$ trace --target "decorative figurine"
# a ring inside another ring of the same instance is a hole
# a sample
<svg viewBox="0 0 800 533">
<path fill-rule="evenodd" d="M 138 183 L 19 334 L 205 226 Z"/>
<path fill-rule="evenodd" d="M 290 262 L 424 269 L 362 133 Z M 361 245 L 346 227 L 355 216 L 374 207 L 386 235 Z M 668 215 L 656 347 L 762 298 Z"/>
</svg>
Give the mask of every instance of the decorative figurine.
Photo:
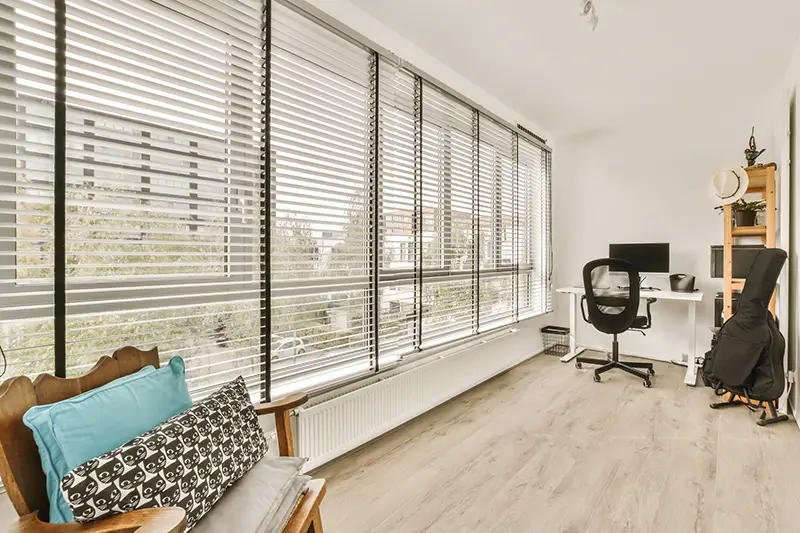
<svg viewBox="0 0 800 533">
<path fill-rule="evenodd" d="M 757 158 L 766 150 L 764 149 L 759 151 L 756 144 L 756 140 L 754 136 L 754 126 L 751 132 L 751 136 L 749 140 L 749 147 L 744 152 L 749 166 L 755 165 Z"/>
</svg>

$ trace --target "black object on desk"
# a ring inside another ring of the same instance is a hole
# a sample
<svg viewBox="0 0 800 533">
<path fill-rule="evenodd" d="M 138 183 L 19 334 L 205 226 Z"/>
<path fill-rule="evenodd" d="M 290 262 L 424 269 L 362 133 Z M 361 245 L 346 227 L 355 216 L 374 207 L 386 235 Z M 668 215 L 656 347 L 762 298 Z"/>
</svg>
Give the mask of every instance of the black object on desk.
<svg viewBox="0 0 800 533">
<path fill-rule="evenodd" d="M 684 274 L 672 274 L 670 277 L 670 287 L 673 292 L 680 292 L 691 293 L 695 291 L 695 276 Z"/>
</svg>

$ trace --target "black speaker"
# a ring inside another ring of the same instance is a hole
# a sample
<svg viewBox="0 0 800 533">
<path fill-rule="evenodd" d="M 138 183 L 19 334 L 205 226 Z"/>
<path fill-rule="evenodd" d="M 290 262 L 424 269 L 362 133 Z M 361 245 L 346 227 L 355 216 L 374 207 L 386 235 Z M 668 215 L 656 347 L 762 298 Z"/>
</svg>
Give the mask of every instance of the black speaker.
<svg viewBox="0 0 800 533">
<path fill-rule="evenodd" d="M 724 296 L 721 291 L 716 294 L 714 305 L 714 327 L 721 327 L 723 323 Z M 742 292 L 732 292 L 732 312 L 735 313 L 738 307 L 738 302 Z"/>
<path fill-rule="evenodd" d="M 732 278 L 746 278 L 758 253 L 766 247 L 762 245 L 734 245 L 732 249 Z M 710 274 L 712 278 L 724 278 L 723 268 L 724 266 L 723 259 L 723 246 L 713 245 L 711 247 L 710 264 L 711 270 Z"/>
</svg>

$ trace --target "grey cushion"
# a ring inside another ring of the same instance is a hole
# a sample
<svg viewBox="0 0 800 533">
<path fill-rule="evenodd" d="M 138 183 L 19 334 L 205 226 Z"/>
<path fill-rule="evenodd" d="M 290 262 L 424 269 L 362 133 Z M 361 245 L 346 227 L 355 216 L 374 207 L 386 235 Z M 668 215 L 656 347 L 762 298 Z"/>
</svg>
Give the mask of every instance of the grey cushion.
<svg viewBox="0 0 800 533">
<path fill-rule="evenodd" d="M 301 498 L 307 491 L 307 485 L 311 478 L 310 476 L 301 475 L 297 478 L 285 497 L 278 510 L 274 515 L 268 526 L 259 533 L 280 533 L 289 521 L 296 506 Z"/>
<path fill-rule="evenodd" d="M 283 509 L 285 500 L 291 497 L 296 500 L 299 496 L 292 493 L 305 459 L 293 457 L 266 457 L 262 459 L 240 479 L 226 490 L 224 495 L 193 529 L 193 533 L 216 533 L 222 531 L 234 531 L 238 533 L 280 533 L 283 526 L 278 516 Z M 274 529 L 276 521 L 281 529 Z"/>
</svg>

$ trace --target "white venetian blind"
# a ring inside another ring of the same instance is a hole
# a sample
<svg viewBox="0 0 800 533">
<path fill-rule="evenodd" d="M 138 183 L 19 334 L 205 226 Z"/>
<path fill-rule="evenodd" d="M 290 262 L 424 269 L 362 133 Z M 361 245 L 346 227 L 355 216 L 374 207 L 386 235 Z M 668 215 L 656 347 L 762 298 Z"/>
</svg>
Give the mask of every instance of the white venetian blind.
<svg viewBox="0 0 800 533">
<path fill-rule="evenodd" d="M 116 0 L 67 0 L 67 159 L 66 166 L 67 356 L 68 374 L 83 374 L 98 358 L 127 343 L 141 347 L 158 346 L 163 359 L 178 355 L 186 359 L 189 388 L 199 394 L 243 374 L 252 390 L 258 392 L 262 374 L 260 318 L 264 302 L 260 302 L 260 194 L 263 181 L 261 162 L 263 56 L 262 3 L 242 0 Z"/>
<path fill-rule="evenodd" d="M 479 137 L 478 217 L 479 221 L 479 319 L 480 331 L 514 319 L 516 303 L 515 284 L 516 278 L 515 229 L 516 182 L 514 165 L 515 159 L 515 137 L 512 131 L 481 114 Z"/>
<path fill-rule="evenodd" d="M 54 60 L 55 54 L 53 1 L 4 0 L 0 6 L 0 342 L 8 358 L 6 377 L 54 371 L 53 273 L 54 261 Z"/>
<path fill-rule="evenodd" d="M 418 266 L 417 205 L 419 198 L 419 187 L 415 172 L 418 151 L 416 145 L 418 130 L 415 119 L 418 107 L 414 76 L 391 62 L 381 59 L 379 69 L 379 211 L 380 217 L 379 266 L 379 355 L 382 363 L 390 362 L 414 350 L 419 344 L 416 319 L 419 294 L 417 270 Z"/>
<path fill-rule="evenodd" d="M 519 261 L 519 317 L 523 317 L 546 312 L 547 306 L 549 249 L 548 226 L 549 198 L 547 194 L 548 181 L 546 171 L 545 159 L 547 152 L 521 136 L 518 139 L 518 192 L 519 226 L 517 234 L 518 242 L 517 246 Z"/>
<path fill-rule="evenodd" d="M 373 333 L 370 327 L 371 247 L 369 144 L 374 123 L 371 79 L 372 53 L 282 5 L 274 2 L 272 17 L 271 185 L 272 191 L 271 241 L 272 389 L 275 396 L 301 388 L 307 389 L 371 369 Z"/>
<path fill-rule="evenodd" d="M 422 235 L 423 247 L 422 264 L 423 274 L 422 297 L 422 345 L 428 346 L 470 334 L 474 328 L 474 233 L 475 221 L 473 199 L 477 191 L 474 173 L 477 147 L 473 134 L 474 113 L 471 108 L 449 95 L 425 83 L 422 101 L 423 130 L 422 135 Z"/>
<path fill-rule="evenodd" d="M 539 230 L 541 242 L 541 266 L 539 274 L 539 282 L 544 292 L 545 308 L 539 312 L 553 312 L 553 291 L 552 284 L 553 262 L 552 233 L 552 152 L 543 150 L 542 157 L 543 164 L 542 193 L 543 212 L 541 213 L 542 225 Z"/>
</svg>

